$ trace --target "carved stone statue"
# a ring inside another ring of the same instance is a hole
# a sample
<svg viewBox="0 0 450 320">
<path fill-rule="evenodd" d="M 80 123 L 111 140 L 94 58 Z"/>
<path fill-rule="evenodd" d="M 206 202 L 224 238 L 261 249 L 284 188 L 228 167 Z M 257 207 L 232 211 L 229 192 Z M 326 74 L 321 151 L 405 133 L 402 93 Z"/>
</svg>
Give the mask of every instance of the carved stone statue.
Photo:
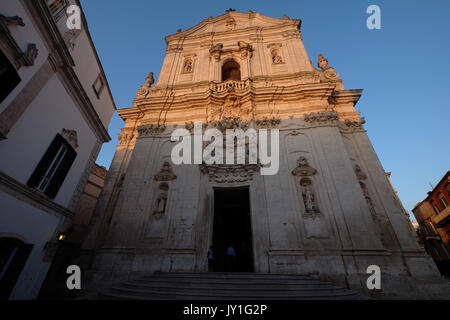
<svg viewBox="0 0 450 320">
<path fill-rule="evenodd" d="M 339 74 L 335 71 L 333 67 L 329 66 L 328 65 L 328 60 L 321 54 L 319 54 L 318 59 L 318 67 L 322 69 L 323 75 L 326 80 L 330 80 L 334 81 L 338 79 L 339 78 Z"/>
<path fill-rule="evenodd" d="M 312 190 L 312 184 L 311 180 L 307 179 L 301 179 L 300 183 L 302 187 L 302 196 L 306 212 L 309 213 L 314 213 L 318 212 L 315 196 Z"/>
<path fill-rule="evenodd" d="M 328 60 L 321 54 L 319 54 L 318 57 L 318 67 L 322 69 L 320 70 L 326 70 L 330 68 L 332 68 L 328 66 Z"/>
<path fill-rule="evenodd" d="M 186 60 L 183 67 L 183 72 L 186 73 L 191 73 L 193 70 L 193 64 L 191 59 L 186 59 Z"/>
<path fill-rule="evenodd" d="M 272 60 L 274 64 L 284 63 L 283 62 L 283 60 L 278 50 L 273 50 L 272 53 Z"/>
<path fill-rule="evenodd" d="M 314 196 L 310 190 L 307 190 L 303 191 L 303 196 L 305 207 L 307 212 L 314 211 L 315 211 L 314 198 Z"/>
<path fill-rule="evenodd" d="M 150 72 L 146 78 L 146 85 L 147 87 L 151 87 L 154 83 L 154 81 L 153 72 Z"/>
<path fill-rule="evenodd" d="M 146 78 L 145 80 L 145 84 L 141 85 L 141 87 L 136 93 L 138 98 L 145 98 L 150 92 L 150 88 L 154 83 L 155 81 L 153 76 L 153 72 L 150 72 Z"/>
<path fill-rule="evenodd" d="M 165 193 L 161 193 L 158 198 L 157 201 L 157 208 L 156 212 L 159 213 L 165 213 L 165 211 L 167 200 L 167 194 Z"/>
<path fill-rule="evenodd" d="M 166 182 L 161 182 L 163 183 L 160 183 L 158 189 L 159 187 L 160 192 L 156 202 L 156 209 L 154 213 L 155 214 L 164 214 L 166 210 L 168 195 L 168 191 L 169 187 L 167 183 Z"/>
</svg>

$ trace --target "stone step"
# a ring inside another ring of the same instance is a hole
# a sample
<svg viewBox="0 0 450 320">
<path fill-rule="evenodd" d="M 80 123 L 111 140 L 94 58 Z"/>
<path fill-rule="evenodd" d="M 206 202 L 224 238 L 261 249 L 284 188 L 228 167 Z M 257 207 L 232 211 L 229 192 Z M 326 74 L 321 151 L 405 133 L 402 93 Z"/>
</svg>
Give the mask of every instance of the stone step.
<svg viewBox="0 0 450 320">
<path fill-rule="evenodd" d="M 115 297 L 127 299 L 150 300 L 158 298 L 170 299 L 200 299 L 204 300 L 217 299 L 233 300 L 240 299 L 281 299 L 285 300 L 300 299 L 317 299 L 340 298 L 351 298 L 355 299 L 357 295 L 353 292 L 346 290 L 326 290 L 322 291 L 318 290 L 289 292 L 280 292 L 260 291 L 250 292 L 238 290 L 233 290 L 229 292 L 221 291 L 216 292 L 210 291 L 199 291 L 189 292 L 180 290 L 171 292 L 166 290 L 148 289 L 144 290 L 140 289 L 128 289 L 121 287 L 114 287 L 105 295 L 111 297 Z"/>
<path fill-rule="evenodd" d="M 130 280 L 113 286 L 107 291 L 100 294 L 101 298 L 106 299 L 144 300 L 161 299 L 183 299 L 196 300 L 200 299 L 215 300 L 232 300 L 275 299 L 279 300 L 340 299 L 361 299 L 360 295 L 348 289 L 302 275 L 288 275 L 244 273 L 191 273 L 187 272 L 171 273 L 161 273 L 152 274 L 142 273 L 135 273 Z"/>
<path fill-rule="evenodd" d="M 296 280 L 301 279 L 312 279 L 311 276 L 305 275 L 281 274 L 271 274 L 249 273 L 225 272 L 156 272 L 151 274 L 147 273 L 135 273 L 134 276 L 137 277 L 147 277 L 154 278 L 152 277 L 165 278 L 199 278 L 203 279 L 208 278 L 222 278 L 233 279 L 231 278 L 240 279 L 272 279 L 292 279 Z"/>
<path fill-rule="evenodd" d="M 124 285 L 135 286 L 143 286 L 147 287 L 152 286 L 159 286 L 164 285 L 176 287 L 189 287 L 193 285 L 198 285 L 210 287 L 221 287 L 223 286 L 236 288 L 237 287 L 252 287 L 258 289 L 284 287 L 336 287 L 329 283 L 325 282 L 324 283 L 313 281 L 315 282 L 306 282 L 308 281 L 297 282 L 277 281 L 273 280 L 269 282 L 259 281 L 255 283 L 251 281 L 243 282 L 245 280 L 235 281 L 221 281 L 215 280 L 203 281 L 205 280 L 193 282 L 184 280 L 176 282 L 172 281 L 166 281 L 159 279 L 160 280 L 154 279 L 156 280 L 145 280 L 147 281 L 134 280 L 124 283 Z"/>
<path fill-rule="evenodd" d="M 228 284 L 212 285 L 192 283 L 182 284 L 159 282 L 160 283 L 143 284 L 131 282 L 121 283 L 121 287 L 130 288 L 153 288 L 157 289 L 166 288 L 169 290 L 188 290 L 192 289 L 207 290 L 213 291 L 214 290 L 226 290 L 233 291 L 231 290 L 250 291 L 261 291 L 261 290 L 274 292 L 275 291 L 291 291 L 314 290 L 330 290 L 343 289 L 345 288 L 330 285 L 312 284 L 305 285 L 299 284 L 275 285 L 256 285 L 258 286 L 241 284 Z"/>
</svg>

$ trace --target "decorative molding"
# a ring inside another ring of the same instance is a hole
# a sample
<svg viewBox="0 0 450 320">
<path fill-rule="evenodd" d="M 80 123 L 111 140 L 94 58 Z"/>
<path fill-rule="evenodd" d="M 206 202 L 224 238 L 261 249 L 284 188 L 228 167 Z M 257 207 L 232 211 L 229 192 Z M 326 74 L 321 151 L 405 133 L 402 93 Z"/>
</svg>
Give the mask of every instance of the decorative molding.
<svg viewBox="0 0 450 320">
<path fill-rule="evenodd" d="M 170 181 L 176 179 L 177 177 L 173 172 L 170 163 L 166 161 L 165 163 L 164 161 L 162 168 L 159 173 L 155 175 L 154 180 L 159 181 Z"/>
<path fill-rule="evenodd" d="M 346 119 L 345 122 L 344 122 L 347 127 L 356 129 L 358 128 L 362 128 L 362 125 L 365 124 L 365 120 L 362 116 L 362 118 L 355 120 Z"/>
<path fill-rule="evenodd" d="M 74 149 L 78 148 L 77 132 L 74 130 L 70 130 L 63 128 L 61 132 L 61 134 Z"/>
<path fill-rule="evenodd" d="M 139 135 L 139 137 L 148 137 L 158 135 L 164 132 L 166 128 L 165 125 L 155 124 L 148 124 L 144 125 L 138 126 L 137 130 Z"/>
<path fill-rule="evenodd" d="M 175 53 L 183 51 L 183 47 L 181 45 L 177 44 L 173 45 L 168 45 L 166 49 L 166 53 Z"/>
<path fill-rule="evenodd" d="M 210 51 L 209 49 L 210 54 L 210 58 L 211 60 L 220 61 L 222 55 L 225 54 L 234 54 L 232 53 L 238 54 L 241 58 L 242 59 L 246 58 L 247 56 L 251 58 L 252 56 L 253 50 L 252 45 L 246 42 L 242 41 L 238 41 L 237 44 L 238 48 L 236 50 L 236 47 L 224 50 L 222 42 L 211 46 Z"/>
<path fill-rule="evenodd" d="M 105 180 L 108 173 L 108 171 L 105 167 L 101 166 L 100 166 L 97 164 L 95 162 L 91 173 L 97 176 L 103 180 Z"/>
<path fill-rule="evenodd" d="M 211 121 L 207 123 L 209 128 L 210 127 L 216 128 L 223 132 L 228 129 L 240 129 L 245 130 L 249 127 L 249 123 L 250 122 L 241 120 L 241 118 L 237 116 L 231 117 L 225 117 L 221 120 Z"/>
<path fill-rule="evenodd" d="M 20 17 L 16 16 L 12 17 L 7 17 L 0 14 L 0 34 L 4 40 L 11 53 L 14 59 L 13 63 L 18 70 L 22 66 L 33 66 L 36 58 L 38 54 L 38 50 L 35 43 L 29 43 L 25 52 L 22 51 L 22 50 L 12 35 L 9 29 L 9 26 L 17 26 L 24 27 L 25 25 Z"/>
<path fill-rule="evenodd" d="M 223 183 L 232 183 L 252 181 L 254 173 L 260 171 L 260 165 L 256 164 L 234 165 L 213 165 L 201 164 L 200 167 L 201 172 L 208 175 L 210 182 Z"/>
<path fill-rule="evenodd" d="M 261 119 L 257 119 L 256 121 L 256 125 L 260 127 L 266 128 L 270 128 L 275 127 L 279 125 L 281 121 L 281 119 L 280 117 L 276 117 L 272 116 L 274 117 L 264 117 Z"/>
<path fill-rule="evenodd" d="M 329 111 L 325 111 L 309 113 L 304 115 L 304 121 L 311 124 L 316 123 L 325 123 L 333 121 L 338 119 L 338 114 L 335 110 L 331 110 Z"/>
<path fill-rule="evenodd" d="M 136 140 L 136 132 L 132 129 L 122 128 L 122 133 L 118 134 L 119 146 L 130 145 L 134 145 Z"/>
<path fill-rule="evenodd" d="M 297 167 L 292 170 L 292 175 L 300 177 L 308 176 L 312 176 L 316 174 L 317 172 L 318 171 L 310 166 L 309 165 L 306 158 L 302 156 L 297 161 Z"/>
</svg>

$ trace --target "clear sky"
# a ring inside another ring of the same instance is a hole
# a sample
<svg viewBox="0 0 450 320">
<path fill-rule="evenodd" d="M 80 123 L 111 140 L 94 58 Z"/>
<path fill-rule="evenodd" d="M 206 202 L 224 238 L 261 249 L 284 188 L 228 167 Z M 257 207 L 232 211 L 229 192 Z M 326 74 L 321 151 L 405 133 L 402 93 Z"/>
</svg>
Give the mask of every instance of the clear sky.
<svg viewBox="0 0 450 320">
<path fill-rule="evenodd" d="M 294 1 L 217 1 L 81 0 L 92 37 L 102 63 L 118 108 L 130 108 L 137 91 L 150 70 L 158 77 L 165 53 L 165 36 L 172 34 L 179 28 L 186 30 L 210 16 L 222 15 L 230 7 L 241 12 L 255 11 L 267 16 L 282 18 L 285 13 L 291 18 L 301 19 L 303 41 L 310 59 L 316 66 L 318 53 L 322 53 L 343 79 L 346 89 L 364 89 L 363 94 L 356 107 L 366 119 L 365 129 L 385 170 L 392 173 L 391 179 L 406 209 L 410 212 L 416 203 L 424 199 L 431 183 L 434 187 L 450 167 L 450 110 L 450 1 L 389 0 L 385 1 L 346 0 Z M 113 157 L 123 122 L 115 113 L 108 130 L 113 141 L 104 145 L 96 163 L 108 168 Z M 366 26 L 367 15 L 366 10 L 371 3 L 381 7 L 381 30 L 369 30 Z"/>
</svg>

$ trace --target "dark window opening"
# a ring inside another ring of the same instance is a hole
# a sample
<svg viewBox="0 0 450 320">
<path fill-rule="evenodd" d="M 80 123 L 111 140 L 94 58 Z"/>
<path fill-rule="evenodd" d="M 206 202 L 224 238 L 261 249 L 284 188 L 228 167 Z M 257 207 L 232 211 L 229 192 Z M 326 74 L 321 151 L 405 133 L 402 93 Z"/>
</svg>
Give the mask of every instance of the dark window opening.
<svg viewBox="0 0 450 320">
<path fill-rule="evenodd" d="M 18 239 L 6 237 L 7 238 L 0 238 L 0 300 L 6 300 L 10 295 L 17 281 L 28 258 L 33 247 L 33 244 L 26 244 L 22 241 Z"/>
<path fill-rule="evenodd" d="M 7 97 L 16 86 L 20 83 L 21 79 L 13 66 L 8 59 L 0 49 L 0 104 Z"/>
<path fill-rule="evenodd" d="M 222 81 L 231 80 L 241 80 L 240 66 L 236 61 L 232 60 L 227 62 L 222 66 Z"/>
<path fill-rule="evenodd" d="M 52 199 L 55 198 L 68 172 L 74 161 L 77 154 L 72 147 L 61 135 L 57 134 L 53 141 L 40 161 L 27 183 L 30 187 L 35 188 L 45 194 Z"/>
</svg>

